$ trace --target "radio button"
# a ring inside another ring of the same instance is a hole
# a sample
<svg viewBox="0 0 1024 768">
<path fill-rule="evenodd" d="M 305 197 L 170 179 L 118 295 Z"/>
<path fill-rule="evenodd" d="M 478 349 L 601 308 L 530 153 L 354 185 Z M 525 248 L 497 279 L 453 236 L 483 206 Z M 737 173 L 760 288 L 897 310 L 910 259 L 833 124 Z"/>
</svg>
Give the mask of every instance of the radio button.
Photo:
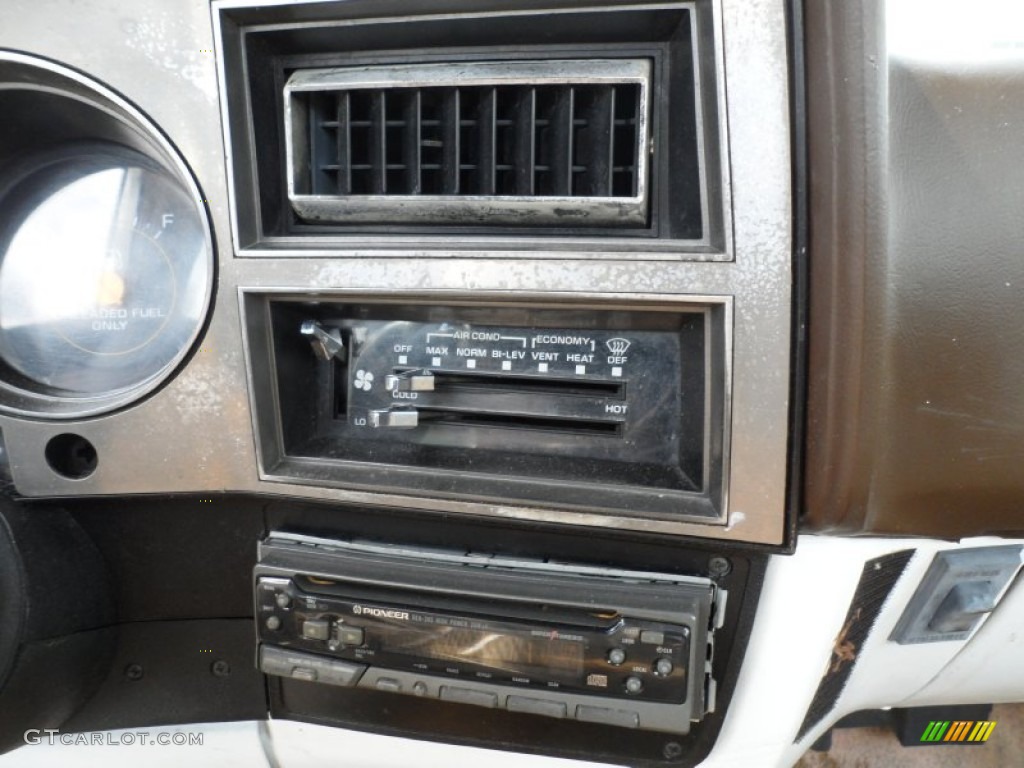
<svg viewBox="0 0 1024 768">
<path fill-rule="evenodd" d="M 627 657 L 625 650 L 618 648 L 611 648 L 607 654 L 607 659 L 609 663 L 615 666 L 618 666 L 622 664 L 626 661 Z"/>
<path fill-rule="evenodd" d="M 317 670 L 305 667 L 294 667 L 291 671 L 291 677 L 295 679 L 314 682 L 317 680 Z"/>
<path fill-rule="evenodd" d="M 466 688 L 450 686 L 440 686 L 440 699 L 446 701 L 468 704 L 493 708 L 498 707 L 498 698 L 496 694 L 493 694 Z"/>
<path fill-rule="evenodd" d="M 330 625 L 327 620 L 306 620 L 302 623 L 301 634 L 305 639 L 326 641 L 329 637 Z"/>
<path fill-rule="evenodd" d="M 674 666 L 671 660 L 663 657 L 656 660 L 654 664 L 654 673 L 659 676 L 666 677 L 672 673 Z"/>
<path fill-rule="evenodd" d="M 336 627 L 336 640 L 341 644 L 347 646 L 359 646 L 363 645 L 365 638 L 364 630 L 356 627 L 348 627 L 340 625 Z"/>
<path fill-rule="evenodd" d="M 275 631 L 280 629 L 282 623 L 279 617 L 271 615 L 265 621 L 265 625 L 268 630 Z"/>
<path fill-rule="evenodd" d="M 355 684 L 361 677 L 366 668 L 362 665 L 357 665 L 331 660 L 333 661 L 320 661 L 317 667 L 320 682 L 328 684 L 347 687 Z"/>
<path fill-rule="evenodd" d="M 285 593 L 281 592 L 275 596 L 275 602 L 277 606 L 283 609 L 288 608 L 291 603 L 291 599 L 289 595 Z"/>
<path fill-rule="evenodd" d="M 412 689 L 413 693 L 417 696 L 425 696 L 428 692 L 428 688 L 426 684 L 421 681 L 416 681 L 413 685 Z"/>
<path fill-rule="evenodd" d="M 639 677 L 631 676 L 625 680 L 625 689 L 628 694 L 635 695 L 640 693 L 644 687 L 643 681 Z"/>
<path fill-rule="evenodd" d="M 660 645 L 664 644 L 665 635 L 664 632 L 658 631 L 646 630 L 641 632 L 640 637 L 640 641 L 645 644 Z"/>
<path fill-rule="evenodd" d="M 260 669 L 267 674 L 303 680 L 313 680 L 327 684 L 346 687 L 354 685 L 364 673 L 366 666 L 325 659 L 314 655 L 286 650 L 270 646 L 263 646 L 260 650 Z"/>
<path fill-rule="evenodd" d="M 540 715 L 564 719 L 567 715 L 567 705 L 563 702 L 550 701 L 528 697 L 509 695 L 506 702 L 506 707 L 509 711 Z"/>
<path fill-rule="evenodd" d="M 639 728 L 639 713 L 632 711 L 621 710 L 579 705 L 576 712 L 576 719 L 580 721 L 630 728 Z"/>
<path fill-rule="evenodd" d="M 402 685 L 400 681 L 392 678 L 380 678 L 375 682 L 375 687 L 379 690 L 391 692 L 400 692 L 402 689 Z"/>
</svg>

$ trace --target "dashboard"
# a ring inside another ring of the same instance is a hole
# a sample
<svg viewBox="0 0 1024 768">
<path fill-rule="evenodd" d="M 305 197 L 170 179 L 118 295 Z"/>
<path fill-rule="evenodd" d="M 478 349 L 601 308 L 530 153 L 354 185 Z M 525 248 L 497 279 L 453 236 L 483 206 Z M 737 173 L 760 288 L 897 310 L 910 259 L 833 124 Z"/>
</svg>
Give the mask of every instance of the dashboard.
<svg viewBox="0 0 1024 768">
<path fill-rule="evenodd" d="M 306 765 L 301 739 L 365 732 L 469 747 L 608 765 L 790 765 L 849 713 L 983 705 L 1022 700 L 1016 657 L 1022 555 L 1019 290 L 1024 281 L 1016 224 L 1021 185 L 1015 137 L 1022 69 L 1006 3 L 988 0 L 963 33 L 912 1 L 633 0 L 419 0 L 71 2 L 0 9 L 0 667 L 0 750 L 26 755 L 31 728 L 77 733 L 202 723 L 255 722 L 268 765 Z"/>
</svg>

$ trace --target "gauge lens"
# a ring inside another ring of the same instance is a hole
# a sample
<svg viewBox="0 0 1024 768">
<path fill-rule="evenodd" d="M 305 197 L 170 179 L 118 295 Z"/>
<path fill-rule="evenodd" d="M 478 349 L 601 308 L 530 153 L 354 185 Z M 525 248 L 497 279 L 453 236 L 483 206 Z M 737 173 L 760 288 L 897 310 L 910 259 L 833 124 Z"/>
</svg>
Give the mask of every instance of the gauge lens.
<svg viewBox="0 0 1024 768">
<path fill-rule="evenodd" d="M 213 264 L 202 214 L 197 202 L 175 178 L 142 155 L 124 148 L 103 146 L 48 157 L 19 175 L 0 197 L 5 224 L 0 234 L 0 355 L 6 365 L 28 380 L 30 387 L 57 395 L 89 397 L 135 388 L 159 376 L 182 357 L 202 322 Z"/>
</svg>

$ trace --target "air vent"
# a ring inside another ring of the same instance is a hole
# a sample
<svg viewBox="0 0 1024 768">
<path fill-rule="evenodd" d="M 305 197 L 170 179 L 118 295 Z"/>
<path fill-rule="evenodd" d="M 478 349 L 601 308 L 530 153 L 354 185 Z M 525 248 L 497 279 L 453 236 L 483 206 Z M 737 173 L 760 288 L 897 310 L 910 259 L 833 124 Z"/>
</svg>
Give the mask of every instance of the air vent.
<svg viewBox="0 0 1024 768">
<path fill-rule="evenodd" d="M 288 195 L 293 209 L 300 219 L 312 222 L 641 227 L 647 225 L 650 62 L 644 59 L 519 61 L 299 70 L 291 75 L 285 87 Z"/>
</svg>

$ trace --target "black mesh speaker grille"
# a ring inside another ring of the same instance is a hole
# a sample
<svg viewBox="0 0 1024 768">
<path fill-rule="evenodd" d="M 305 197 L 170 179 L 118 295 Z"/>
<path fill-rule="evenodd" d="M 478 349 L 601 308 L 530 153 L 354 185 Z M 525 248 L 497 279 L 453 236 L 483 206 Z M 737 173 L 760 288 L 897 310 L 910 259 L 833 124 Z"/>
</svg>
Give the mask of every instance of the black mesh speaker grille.
<svg viewBox="0 0 1024 768">
<path fill-rule="evenodd" d="M 828 670 L 821 680 L 796 737 L 795 741 L 799 741 L 833 709 L 847 682 L 856 663 L 859 652 L 871 631 L 886 600 L 916 550 L 902 550 L 866 561 L 842 628 L 837 636 Z"/>
</svg>

